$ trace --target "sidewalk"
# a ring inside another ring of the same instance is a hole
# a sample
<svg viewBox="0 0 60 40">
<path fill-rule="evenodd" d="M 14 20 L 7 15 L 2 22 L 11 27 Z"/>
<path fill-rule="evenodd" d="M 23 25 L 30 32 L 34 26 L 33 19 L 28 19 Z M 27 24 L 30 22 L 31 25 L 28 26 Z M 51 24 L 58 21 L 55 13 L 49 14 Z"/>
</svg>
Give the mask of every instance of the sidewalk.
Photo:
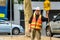
<svg viewBox="0 0 60 40">
<path fill-rule="evenodd" d="M 0 40 L 30 40 L 30 38 L 23 35 L 19 35 L 21 36 L 11 36 L 13 37 L 9 36 L 0 36 Z M 46 37 L 42 36 L 41 39 L 42 40 L 50 40 L 50 37 Z M 52 40 L 60 40 L 60 38 L 53 38 L 52 36 Z"/>
</svg>

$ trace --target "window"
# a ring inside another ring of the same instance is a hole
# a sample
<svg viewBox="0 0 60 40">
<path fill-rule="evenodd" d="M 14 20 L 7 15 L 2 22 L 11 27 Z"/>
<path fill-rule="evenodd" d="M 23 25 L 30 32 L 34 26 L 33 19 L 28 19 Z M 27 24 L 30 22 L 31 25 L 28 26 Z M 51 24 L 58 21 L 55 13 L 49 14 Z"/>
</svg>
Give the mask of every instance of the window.
<svg viewBox="0 0 60 40">
<path fill-rule="evenodd" d="M 24 11 L 22 10 L 20 10 L 20 19 L 21 21 L 24 20 Z"/>
<path fill-rule="evenodd" d="M 59 14 L 56 19 L 59 20 L 60 20 L 60 14 Z"/>
<path fill-rule="evenodd" d="M 57 1 L 59 2 L 60 0 L 49 0 L 52 1 L 58 2 Z"/>
<path fill-rule="evenodd" d="M 22 10 L 20 10 L 20 25 L 23 26 L 24 30 L 25 29 L 25 25 L 24 16 L 24 11 Z"/>
<path fill-rule="evenodd" d="M 51 21 L 56 14 L 57 16 L 60 12 L 60 10 L 50 10 L 49 15 L 49 20 Z"/>
</svg>

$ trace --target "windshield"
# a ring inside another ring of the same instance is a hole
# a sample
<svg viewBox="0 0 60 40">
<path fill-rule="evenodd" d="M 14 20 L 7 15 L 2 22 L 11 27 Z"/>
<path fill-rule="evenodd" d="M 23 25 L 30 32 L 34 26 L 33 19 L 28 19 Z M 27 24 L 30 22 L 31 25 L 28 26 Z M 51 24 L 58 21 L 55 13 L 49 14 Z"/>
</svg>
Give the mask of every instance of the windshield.
<svg viewBox="0 0 60 40">
<path fill-rule="evenodd" d="M 60 19 L 60 14 L 58 15 L 57 15 L 56 19 Z"/>
</svg>

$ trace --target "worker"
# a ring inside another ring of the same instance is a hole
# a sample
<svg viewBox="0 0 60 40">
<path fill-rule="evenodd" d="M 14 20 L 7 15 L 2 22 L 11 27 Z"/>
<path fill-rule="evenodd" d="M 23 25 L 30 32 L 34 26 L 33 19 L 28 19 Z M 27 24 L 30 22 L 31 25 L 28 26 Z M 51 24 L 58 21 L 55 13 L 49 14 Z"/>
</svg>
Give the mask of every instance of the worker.
<svg viewBox="0 0 60 40">
<path fill-rule="evenodd" d="M 31 40 L 34 40 L 35 38 L 35 36 L 37 36 L 37 40 L 41 40 L 41 33 L 42 25 L 42 21 L 48 20 L 46 18 L 41 15 L 41 11 L 39 7 L 36 7 L 36 10 L 35 10 L 33 15 L 31 17 L 29 21 L 29 25 L 31 30 Z"/>
</svg>

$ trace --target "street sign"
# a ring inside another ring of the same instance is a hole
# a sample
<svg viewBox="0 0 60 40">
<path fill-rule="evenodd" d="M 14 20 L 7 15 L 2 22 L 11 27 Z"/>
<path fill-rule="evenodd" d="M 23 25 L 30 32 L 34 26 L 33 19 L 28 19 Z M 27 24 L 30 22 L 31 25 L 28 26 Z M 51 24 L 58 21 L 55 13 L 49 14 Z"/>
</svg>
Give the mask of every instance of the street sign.
<svg viewBox="0 0 60 40">
<path fill-rule="evenodd" d="M 44 3 L 44 10 L 46 10 L 46 11 L 51 9 L 50 5 L 50 1 L 49 0 L 45 0 Z"/>
<path fill-rule="evenodd" d="M 0 0 L 0 19 L 3 18 L 1 19 L 6 18 L 7 18 L 7 12 L 8 0 Z"/>
</svg>

